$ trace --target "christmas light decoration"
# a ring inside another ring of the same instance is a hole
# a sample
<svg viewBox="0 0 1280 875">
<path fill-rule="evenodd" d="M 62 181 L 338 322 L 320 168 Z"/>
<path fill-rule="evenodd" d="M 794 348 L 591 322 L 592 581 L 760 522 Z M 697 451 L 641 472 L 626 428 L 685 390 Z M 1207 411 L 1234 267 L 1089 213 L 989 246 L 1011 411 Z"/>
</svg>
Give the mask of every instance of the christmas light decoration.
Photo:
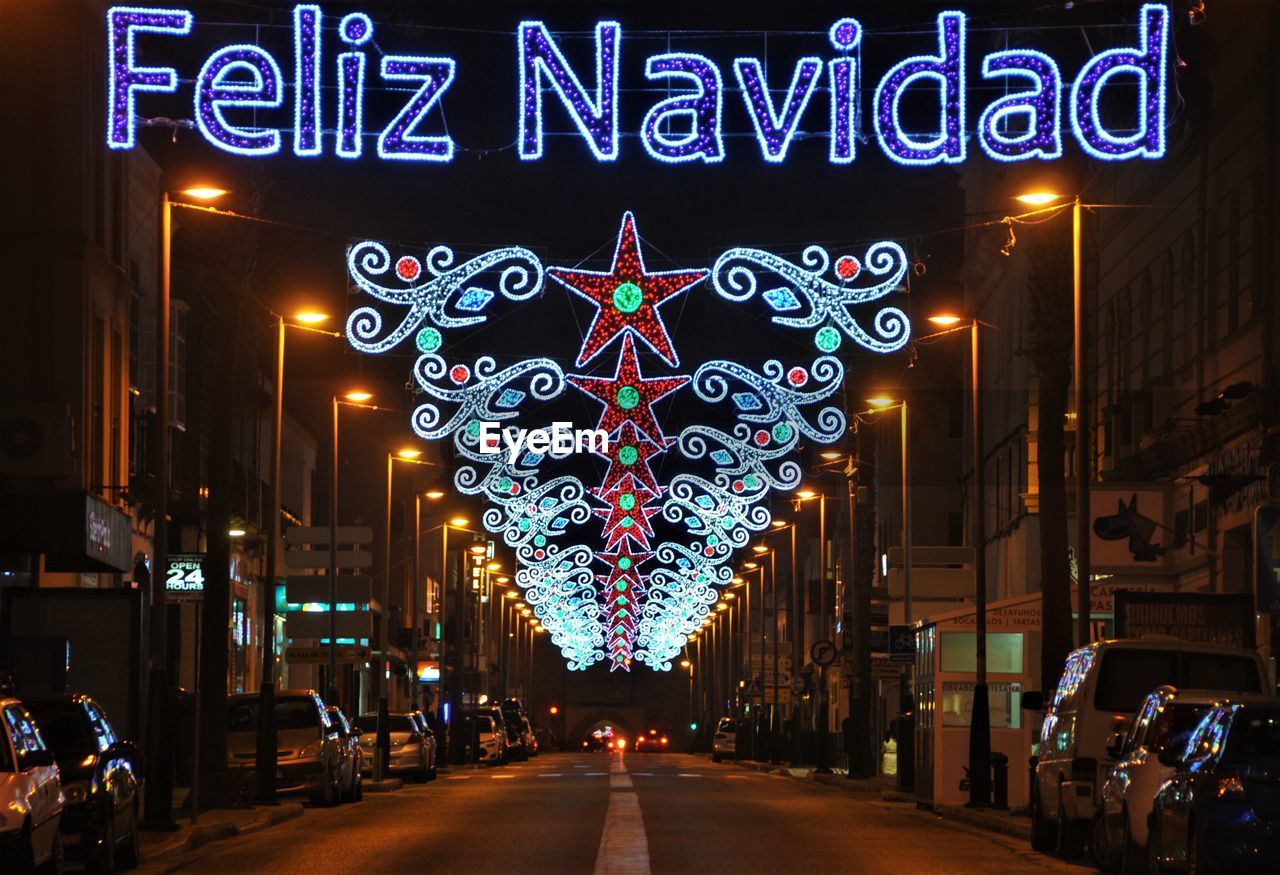
<svg viewBox="0 0 1280 875">
<path fill-rule="evenodd" d="M 669 53 L 649 57 L 646 61 L 645 78 L 652 80 L 663 78 L 682 78 L 697 89 L 694 93 L 670 97 L 653 104 L 641 124 L 641 141 L 648 154 L 661 161 L 672 163 L 700 160 L 706 163 L 721 162 L 724 156 L 721 125 L 723 83 L 719 68 L 709 59 L 701 55 L 686 53 Z M 688 117 L 689 133 L 682 137 L 671 136 L 666 126 L 674 126 L 681 117 Z"/>
<path fill-rule="evenodd" d="M 1082 148 L 1094 158 L 1113 161 L 1135 158 L 1156 159 L 1165 155 L 1166 94 L 1169 63 L 1168 52 L 1169 13 L 1167 5 L 1147 4 L 1140 9 L 1138 48 L 1111 49 L 1097 54 L 1084 66 L 1073 85 L 1071 97 L 1073 131 Z M 1099 115 L 1099 106 L 1104 88 L 1117 75 L 1136 75 L 1138 80 L 1138 120 L 1135 130 L 1127 136 L 1118 136 L 1106 128 Z"/>
<path fill-rule="evenodd" d="M 184 10 L 166 10 L 131 7 L 111 7 L 107 13 L 108 56 L 108 147 L 112 149 L 132 149 L 136 143 L 135 105 L 137 92 L 174 93 L 178 88 L 178 71 L 172 67 L 140 67 L 135 64 L 136 37 L 138 33 L 170 34 L 184 36 L 190 33 L 193 22 L 193 14 Z"/>
<path fill-rule="evenodd" d="M 939 55 L 911 57 L 894 66 L 879 82 L 873 99 L 875 132 L 886 155 L 898 163 L 909 165 L 930 165 L 940 163 L 959 163 L 965 161 L 965 66 L 966 16 L 960 12 L 941 12 L 937 18 Z M 931 140 L 918 140 L 903 132 L 899 110 L 900 99 L 907 88 L 918 80 L 937 80 L 940 89 L 939 100 L 940 108 L 937 135 Z"/>
<path fill-rule="evenodd" d="M 855 58 L 842 58 L 828 62 L 831 121 L 829 160 L 836 164 L 851 164 L 855 157 L 858 120 L 857 96 L 860 92 L 859 61 Z M 829 31 L 829 40 L 833 48 L 844 53 L 860 48 L 862 31 L 860 22 L 852 18 L 843 18 L 834 23 Z"/>
<path fill-rule="evenodd" d="M 422 257 L 367 240 L 350 248 L 347 265 L 354 285 L 376 299 L 350 314 L 347 337 L 357 349 L 381 353 L 413 337 L 418 403 L 410 423 L 422 439 L 451 439 L 459 465 L 453 481 L 458 492 L 484 499 L 483 526 L 516 552 L 516 585 L 573 670 L 605 662 L 614 670 L 628 670 L 636 663 L 668 671 L 692 632 L 703 624 L 732 578 L 732 556 L 772 523 L 767 503 L 771 492 L 795 490 L 802 474 L 794 455 L 801 442 L 833 443 L 846 433 L 845 414 L 830 402 L 843 384 L 843 367 L 831 354 L 800 362 L 768 359 L 757 365 L 718 358 L 701 363 L 692 375 L 654 372 L 653 364 L 641 369 L 637 337 L 674 368 L 678 359 L 657 307 L 710 277 L 719 298 L 745 304 L 759 287 L 777 325 L 817 330 L 813 341 L 821 348 L 837 346 L 844 337 L 873 352 L 900 348 L 909 326 L 899 310 L 881 306 L 872 317 L 874 337 L 857 325 L 852 311 L 901 288 L 907 259 L 897 243 L 876 243 L 858 257 L 809 246 L 798 265 L 763 250 L 731 249 L 713 267 L 653 273 L 644 268 L 634 217 L 624 214 L 609 272 L 547 267 L 527 248 L 492 249 L 455 266 L 453 250 L 439 245 Z M 595 304 L 598 312 L 576 353 L 577 368 L 622 335 L 612 375 L 566 374 L 558 357 L 533 357 L 500 366 L 491 355 L 461 361 L 448 350 L 447 331 L 484 322 L 492 302 L 527 303 L 542 290 L 544 275 Z M 549 431 L 540 411 L 571 388 L 600 403 L 596 433 L 609 439 L 589 449 L 606 463 L 590 488 L 580 475 L 590 456 L 575 460 L 571 445 L 519 436 Z M 697 414 L 669 434 L 654 404 L 688 387 L 679 408 L 716 409 L 733 423 L 722 429 Z M 404 310 L 389 333 L 382 329 L 383 310 Z M 499 423 L 509 423 L 499 452 L 493 445 Z"/>
<path fill-rule="evenodd" d="M 294 7 L 293 18 L 295 56 L 293 150 L 300 157 L 320 155 L 323 147 L 321 141 L 322 119 L 320 84 L 322 59 L 320 34 L 321 10 L 317 5 L 301 4 Z M 338 153 L 343 154 L 341 138 Z M 343 31 L 347 24 L 343 19 Z"/>
<path fill-rule="evenodd" d="M 861 261 L 848 254 L 837 257 L 833 268 L 830 255 L 822 247 L 810 246 L 803 251 L 801 266 L 761 249 L 733 248 L 720 255 L 712 270 L 712 282 L 717 293 L 730 300 L 743 301 L 753 297 L 758 287 L 756 269 L 775 274 L 782 283 L 765 291 L 761 296 L 776 314 L 808 310 L 803 316 L 773 315 L 773 323 L 793 328 L 821 327 L 814 338 L 821 351 L 831 352 L 840 345 L 837 329 L 865 349 L 885 353 L 902 348 L 909 338 L 910 324 L 904 312 L 888 306 L 876 312 L 873 321 L 874 336 L 858 325 L 848 308 L 871 302 L 900 289 L 906 273 L 907 258 L 900 245 L 887 241 L 870 246 Z M 857 281 L 865 274 L 871 277 L 869 285 Z M 829 269 L 832 279 L 825 278 Z"/>
<path fill-rule="evenodd" d="M 739 58 L 734 61 L 735 73 L 748 109 L 764 159 L 771 163 L 778 163 L 784 160 L 800 119 L 817 85 L 817 77 L 823 66 L 822 59 L 814 57 L 805 57 L 797 61 L 781 114 L 775 108 L 760 60 L 755 58 Z"/>
<path fill-rule="evenodd" d="M 337 67 L 340 86 L 338 120 L 338 139 L 335 151 L 340 158 L 359 158 L 363 150 L 363 102 L 366 56 L 363 51 L 348 51 L 337 55 Z M 373 27 L 371 20 L 362 13 L 350 13 L 342 19 L 339 26 L 339 35 L 343 42 L 352 47 L 362 46 L 372 39 Z"/>
<path fill-rule="evenodd" d="M 592 101 L 544 23 L 540 21 L 523 21 L 518 27 L 520 104 L 518 137 L 519 155 L 523 161 L 541 158 L 543 149 L 543 132 L 542 79 L 545 75 L 597 159 L 601 161 L 616 160 L 618 152 L 617 110 L 618 96 L 618 46 L 622 27 L 615 21 L 598 21 L 595 30 L 596 99 Z"/>
<path fill-rule="evenodd" d="M 444 162 L 452 161 L 454 144 L 449 135 L 424 135 L 415 133 L 416 129 L 453 81 L 456 65 L 453 59 L 444 57 L 383 56 L 381 63 L 381 74 L 384 79 L 395 82 L 418 82 L 422 83 L 411 99 L 378 137 L 377 150 L 380 158 L 394 160 Z"/>
<path fill-rule="evenodd" d="M 1060 72 L 1054 60 L 1040 52 L 1025 50 L 991 53 L 983 59 L 983 76 L 987 79 L 1002 77 L 1023 77 L 1029 79 L 1033 87 L 1029 90 L 1012 93 L 991 103 L 983 112 L 978 122 L 978 140 L 986 154 L 996 160 L 1010 162 L 1032 158 L 1053 159 L 1061 157 L 1062 149 L 1060 125 L 1062 80 Z M 1025 116 L 1026 132 L 1012 135 L 1004 132 L 1001 127 L 1016 116 Z"/>
<path fill-rule="evenodd" d="M 672 341 L 657 309 L 660 305 L 686 291 L 707 277 L 707 270 L 678 270 L 648 273 L 641 253 L 633 215 L 628 211 L 623 217 L 610 269 L 607 273 L 555 267 L 549 268 L 549 275 L 571 291 L 594 304 L 597 310 L 575 362 L 580 367 L 592 360 L 618 335 L 627 331 L 638 338 L 673 367 L 680 363 Z"/>
<path fill-rule="evenodd" d="M 225 151 L 242 155 L 265 155 L 278 153 L 281 143 L 280 131 L 274 129 L 237 127 L 228 122 L 222 113 L 227 109 L 264 109 L 279 106 L 283 99 L 283 80 L 280 69 L 273 57 L 256 45 L 233 45 L 212 54 L 197 76 L 194 103 L 197 127 L 206 140 Z M 241 78 L 245 73 L 251 78 L 247 83 Z"/>
</svg>

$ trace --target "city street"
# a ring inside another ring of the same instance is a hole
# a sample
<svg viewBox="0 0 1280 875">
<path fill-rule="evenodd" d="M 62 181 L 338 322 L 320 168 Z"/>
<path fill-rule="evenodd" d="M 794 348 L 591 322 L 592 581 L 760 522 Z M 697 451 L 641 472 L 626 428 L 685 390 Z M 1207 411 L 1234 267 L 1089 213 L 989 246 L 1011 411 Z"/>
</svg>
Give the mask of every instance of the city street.
<svg viewBox="0 0 1280 875">
<path fill-rule="evenodd" d="M 364 872 L 414 871 L 428 864 L 436 871 L 483 873 L 542 872 L 572 873 L 793 872 L 827 869 L 864 872 L 1062 872 L 1086 870 L 1033 852 L 1023 842 L 948 821 L 909 805 L 711 762 L 706 757 L 672 754 L 614 756 L 599 754 L 544 754 L 530 761 L 499 768 L 461 771 L 428 785 L 409 785 L 397 794 L 369 794 L 362 803 L 330 810 L 310 808 L 303 817 L 257 834 L 220 843 L 139 871 L 221 873 L 309 873 L 334 871 L 334 861 L 342 860 L 341 871 Z"/>
</svg>

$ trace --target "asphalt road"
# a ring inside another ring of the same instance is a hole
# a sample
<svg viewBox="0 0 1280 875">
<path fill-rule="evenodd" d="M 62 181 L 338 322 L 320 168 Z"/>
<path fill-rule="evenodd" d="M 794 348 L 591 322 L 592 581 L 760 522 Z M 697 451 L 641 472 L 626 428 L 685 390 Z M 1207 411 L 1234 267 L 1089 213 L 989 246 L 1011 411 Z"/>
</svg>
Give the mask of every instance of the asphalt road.
<svg viewBox="0 0 1280 875">
<path fill-rule="evenodd" d="M 367 795 L 364 802 L 332 809 L 309 809 L 303 817 L 254 834 L 211 845 L 183 857 L 144 867 L 144 872 L 247 873 L 342 875 L 349 873 L 582 873 L 640 875 L 647 873 L 769 872 L 943 873 L 1083 872 L 1088 870 L 1031 852 L 1024 843 L 871 797 L 682 755 L 545 754 L 527 763 L 476 771 L 468 770 L 391 794 Z"/>
</svg>

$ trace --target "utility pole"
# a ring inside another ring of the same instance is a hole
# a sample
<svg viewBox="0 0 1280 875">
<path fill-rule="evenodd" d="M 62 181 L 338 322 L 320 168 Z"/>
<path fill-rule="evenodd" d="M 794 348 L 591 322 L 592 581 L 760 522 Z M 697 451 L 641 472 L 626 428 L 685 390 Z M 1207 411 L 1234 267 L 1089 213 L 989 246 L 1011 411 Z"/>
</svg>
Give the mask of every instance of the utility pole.
<svg viewBox="0 0 1280 875">
<path fill-rule="evenodd" d="M 985 492 L 983 426 L 981 395 L 980 323 L 975 315 L 971 322 L 971 377 L 974 489 L 974 507 L 972 524 L 975 574 L 976 668 L 969 743 L 970 783 L 969 807 L 989 807 L 991 803 L 991 735 L 987 670 L 987 626 Z"/>
<path fill-rule="evenodd" d="M 276 800 L 275 777 L 277 769 L 277 730 L 275 710 L 274 609 L 276 571 L 278 560 L 278 547 L 281 536 L 281 489 L 280 476 L 283 417 L 283 386 L 286 330 L 284 316 L 276 315 L 276 351 L 275 355 L 272 442 L 269 476 L 268 525 L 264 582 L 261 594 L 261 647 L 259 727 L 256 752 L 257 798 L 260 804 L 274 804 Z"/>
</svg>

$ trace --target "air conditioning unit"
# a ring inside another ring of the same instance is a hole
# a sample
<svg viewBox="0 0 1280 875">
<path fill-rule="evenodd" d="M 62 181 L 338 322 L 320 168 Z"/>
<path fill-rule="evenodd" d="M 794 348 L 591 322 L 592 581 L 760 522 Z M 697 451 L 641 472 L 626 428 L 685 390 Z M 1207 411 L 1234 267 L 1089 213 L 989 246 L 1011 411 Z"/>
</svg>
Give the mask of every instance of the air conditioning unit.
<svg viewBox="0 0 1280 875">
<path fill-rule="evenodd" d="M 0 478 L 60 478 L 72 474 L 72 421 L 68 406 L 51 403 L 6 403 L 0 406 Z"/>
</svg>

